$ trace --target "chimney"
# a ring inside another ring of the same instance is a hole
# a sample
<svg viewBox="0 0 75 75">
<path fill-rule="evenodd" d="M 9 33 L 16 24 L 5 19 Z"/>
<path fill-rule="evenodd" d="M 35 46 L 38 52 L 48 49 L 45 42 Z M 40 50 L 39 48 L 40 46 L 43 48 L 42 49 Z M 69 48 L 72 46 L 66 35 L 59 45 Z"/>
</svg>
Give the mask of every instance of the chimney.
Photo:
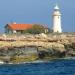
<svg viewBox="0 0 75 75">
<path fill-rule="evenodd" d="M 16 22 L 13 22 L 13 24 L 16 24 Z"/>
</svg>

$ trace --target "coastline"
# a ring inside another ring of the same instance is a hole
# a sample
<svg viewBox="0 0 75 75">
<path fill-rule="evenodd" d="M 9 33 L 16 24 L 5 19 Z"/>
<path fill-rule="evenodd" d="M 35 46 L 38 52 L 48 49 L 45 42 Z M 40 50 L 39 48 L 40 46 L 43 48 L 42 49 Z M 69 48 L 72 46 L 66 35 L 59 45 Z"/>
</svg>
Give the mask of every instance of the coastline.
<svg viewBox="0 0 75 75">
<path fill-rule="evenodd" d="M 52 61 L 59 60 L 59 61 L 62 60 L 68 60 L 75 59 L 75 57 L 66 57 L 64 58 L 56 58 L 47 60 L 43 59 L 45 60 L 39 60 L 28 62 L 15 63 L 10 63 L 12 62 L 7 63 L 3 62 L 0 62 L 0 65 L 8 65 L 6 64 L 11 65 L 24 64 L 29 64 L 42 63 L 47 63 Z"/>
<path fill-rule="evenodd" d="M 36 59 L 41 59 L 41 61 L 47 57 L 49 58 L 46 60 L 50 61 L 49 60 L 66 59 L 70 59 L 74 57 L 75 57 L 75 50 L 74 52 L 75 48 L 75 42 L 74 38 L 75 40 L 75 35 L 73 34 L 43 34 L 31 35 L 27 34 L 29 35 L 20 35 L 22 36 L 14 35 L 6 35 L 6 37 L 4 36 L 0 36 L 0 60 L 3 61 L 5 61 L 0 63 L 5 63 L 5 62 L 11 64 L 20 63 L 33 63 L 39 61 L 37 62 L 41 62 Z"/>
</svg>

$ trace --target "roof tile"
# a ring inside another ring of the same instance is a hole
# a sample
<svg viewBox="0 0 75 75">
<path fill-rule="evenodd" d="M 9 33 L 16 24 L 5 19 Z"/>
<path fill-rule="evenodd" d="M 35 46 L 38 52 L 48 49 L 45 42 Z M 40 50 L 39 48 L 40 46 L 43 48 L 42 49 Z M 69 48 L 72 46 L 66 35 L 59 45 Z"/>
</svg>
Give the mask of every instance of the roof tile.
<svg viewBox="0 0 75 75">
<path fill-rule="evenodd" d="M 33 25 L 31 24 L 9 24 L 9 27 L 13 30 L 24 30 L 32 28 Z"/>
</svg>

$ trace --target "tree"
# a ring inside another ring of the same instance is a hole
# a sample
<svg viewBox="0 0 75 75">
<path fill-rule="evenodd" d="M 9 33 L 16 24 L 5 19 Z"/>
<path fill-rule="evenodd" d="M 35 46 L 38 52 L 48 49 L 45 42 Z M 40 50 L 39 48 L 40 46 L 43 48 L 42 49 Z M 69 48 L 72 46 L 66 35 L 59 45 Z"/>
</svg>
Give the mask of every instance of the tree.
<svg viewBox="0 0 75 75">
<path fill-rule="evenodd" d="M 45 31 L 45 29 L 43 25 L 35 24 L 34 24 L 32 28 L 24 31 L 24 33 L 25 33 L 38 34 L 46 32 Z"/>
</svg>

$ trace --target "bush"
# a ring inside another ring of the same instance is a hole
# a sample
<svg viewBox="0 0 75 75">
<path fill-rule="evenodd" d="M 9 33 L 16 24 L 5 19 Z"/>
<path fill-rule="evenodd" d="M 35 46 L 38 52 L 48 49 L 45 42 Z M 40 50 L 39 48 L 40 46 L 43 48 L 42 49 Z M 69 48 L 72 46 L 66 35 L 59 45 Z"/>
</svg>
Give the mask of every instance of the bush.
<svg viewBox="0 0 75 75">
<path fill-rule="evenodd" d="M 35 34 L 45 33 L 45 27 L 43 25 L 35 24 L 34 24 L 32 28 L 24 31 L 24 33 L 28 33 Z"/>
</svg>

